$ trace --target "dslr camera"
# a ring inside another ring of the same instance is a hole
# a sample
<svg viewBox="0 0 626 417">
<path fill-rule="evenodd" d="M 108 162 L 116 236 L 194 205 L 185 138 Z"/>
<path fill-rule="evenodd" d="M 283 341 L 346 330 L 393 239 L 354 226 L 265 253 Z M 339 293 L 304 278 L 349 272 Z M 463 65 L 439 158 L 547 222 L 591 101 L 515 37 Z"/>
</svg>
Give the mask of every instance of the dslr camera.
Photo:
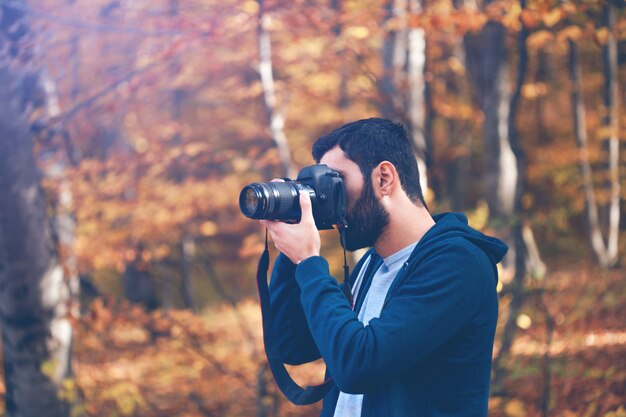
<svg viewBox="0 0 626 417">
<path fill-rule="evenodd" d="M 249 184 L 242 189 L 239 199 L 240 208 L 243 214 L 252 219 L 265 219 L 282 221 L 288 223 L 298 223 L 301 218 L 301 210 L 299 202 L 299 191 L 303 190 L 309 193 L 311 199 L 313 216 L 318 229 L 332 229 L 334 225 L 345 226 L 346 208 L 346 193 L 344 184 L 338 172 L 323 164 L 317 164 L 305 167 L 299 172 L 296 180 L 285 179 L 285 182 L 263 182 Z"/>
</svg>

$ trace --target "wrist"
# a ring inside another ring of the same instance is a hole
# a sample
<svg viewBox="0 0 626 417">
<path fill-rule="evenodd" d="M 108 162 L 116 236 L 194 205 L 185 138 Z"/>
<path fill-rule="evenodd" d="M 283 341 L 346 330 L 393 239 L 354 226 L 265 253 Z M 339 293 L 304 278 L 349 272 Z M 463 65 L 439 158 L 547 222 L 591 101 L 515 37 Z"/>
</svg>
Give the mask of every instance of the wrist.
<svg viewBox="0 0 626 417">
<path fill-rule="evenodd" d="M 314 257 L 319 256 L 318 254 L 311 254 L 313 255 L 305 256 L 301 258 L 295 262 L 296 266 L 301 264 L 303 262 Z"/>
<path fill-rule="evenodd" d="M 321 256 L 312 256 L 303 260 L 295 267 L 295 277 L 300 286 L 312 280 L 316 280 L 324 276 L 329 276 L 329 268 L 327 260 Z"/>
</svg>

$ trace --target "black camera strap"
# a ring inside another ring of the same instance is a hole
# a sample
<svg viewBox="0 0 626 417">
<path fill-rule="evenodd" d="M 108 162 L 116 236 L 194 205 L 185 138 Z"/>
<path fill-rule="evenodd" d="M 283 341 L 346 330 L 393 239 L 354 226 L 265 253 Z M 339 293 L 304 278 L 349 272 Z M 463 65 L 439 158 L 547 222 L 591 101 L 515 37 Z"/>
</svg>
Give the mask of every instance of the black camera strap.
<svg viewBox="0 0 626 417">
<path fill-rule="evenodd" d="M 269 292 L 267 280 L 267 274 L 269 267 L 268 233 L 266 228 L 265 243 L 265 247 L 258 264 L 257 275 L 257 282 L 261 307 L 263 332 L 263 340 L 266 354 L 271 371 L 278 386 L 285 396 L 293 403 L 297 405 L 305 405 L 315 403 L 324 397 L 333 386 L 332 378 L 327 379 L 323 384 L 303 388 L 296 383 L 291 377 L 285 367 L 275 341 L 273 321 L 271 310 Z"/>
<path fill-rule="evenodd" d="M 343 250 L 343 257 L 344 263 L 343 268 L 344 272 L 343 291 L 351 306 L 353 310 L 355 306 L 355 301 L 353 298 L 352 290 L 349 281 L 349 268 L 347 260 L 346 245 L 345 235 L 346 233 L 347 226 L 344 221 L 343 223 L 338 225 L 338 231 L 339 229 L 341 243 Z"/>
</svg>

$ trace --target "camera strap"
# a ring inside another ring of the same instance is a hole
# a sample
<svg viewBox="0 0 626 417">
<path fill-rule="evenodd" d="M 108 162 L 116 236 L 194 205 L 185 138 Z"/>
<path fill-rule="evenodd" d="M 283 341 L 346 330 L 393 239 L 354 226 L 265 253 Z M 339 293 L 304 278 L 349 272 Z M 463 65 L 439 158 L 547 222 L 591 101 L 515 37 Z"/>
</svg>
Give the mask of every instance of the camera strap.
<svg viewBox="0 0 626 417">
<path fill-rule="evenodd" d="M 349 281 L 349 268 L 347 260 L 346 245 L 346 232 L 347 226 L 344 221 L 342 224 L 338 225 L 338 231 L 339 229 L 341 243 L 343 250 L 344 266 L 343 264 L 344 275 L 343 288 L 343 292 L 350 304 L 352 309 L 356 308 L 355 307 L 355 301 L 353 298 L 352 290 Z"/>
<path fill-rule="evenodd" d="M 266 354 L 271 371 L 278 386 L 285 396 L 293 403 L 297 405 L 306 405 L 314 403 L 320 400 L 329 392 L 333 385 L 331 377 L 319 385 L 309 386 L 302 388 L 292 379 L 284 365 L 276 343 L 276 338 L 274 334 L 273 318 L 272 318 L 268 285 L 267 280 L 267 274 L 269 267 L 268 232 L 266 228 L 265 241 L 265 247 L 258 264 L 257 273 L 257 283 L 261 307 L 262 316 L 263 340 Z M 347 280 L 344 287 L 344 294 L 347 284 Z"/>
</svg>

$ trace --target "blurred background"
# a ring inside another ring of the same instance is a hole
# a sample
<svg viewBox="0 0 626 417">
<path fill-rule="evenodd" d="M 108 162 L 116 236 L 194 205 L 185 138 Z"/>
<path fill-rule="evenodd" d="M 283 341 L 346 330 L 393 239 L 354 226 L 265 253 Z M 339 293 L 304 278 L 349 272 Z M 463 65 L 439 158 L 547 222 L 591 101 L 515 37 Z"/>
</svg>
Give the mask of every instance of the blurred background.
<svg viewBox="0 0 626 417">
<path fill-rule="evenodd" d="M 277 390 L 265 363 L 254 278 L 264 236 L 259 224 L 244 217 L 238 207 L 238 193 L 247 183 L 297 175 L 300 168 L 313 163 L 309 149 L 317 137 L 351 120 L 382 116 L 405 123 L 412 137 L 431 212 L 463 211 L 474 227 L 505 240 L 511 248 L 501 267 L 499 324 L 495 347 L 490 416 L 626 417 L 626 238 L 625 187 L 626 8 L 623 0 L 483 0 L 219 0 L 0 0 L 0 323 L 4 364 L 0 386 L 0 416 L 318 416 L 320 406 L 292 407 Z M 324 250 L 336 276 L 341 277 L 342 256 L 336 232 L 323 232 Z M 291 369 L 301 383 L 322 382 L 323 363 Z"/>
</svg>

